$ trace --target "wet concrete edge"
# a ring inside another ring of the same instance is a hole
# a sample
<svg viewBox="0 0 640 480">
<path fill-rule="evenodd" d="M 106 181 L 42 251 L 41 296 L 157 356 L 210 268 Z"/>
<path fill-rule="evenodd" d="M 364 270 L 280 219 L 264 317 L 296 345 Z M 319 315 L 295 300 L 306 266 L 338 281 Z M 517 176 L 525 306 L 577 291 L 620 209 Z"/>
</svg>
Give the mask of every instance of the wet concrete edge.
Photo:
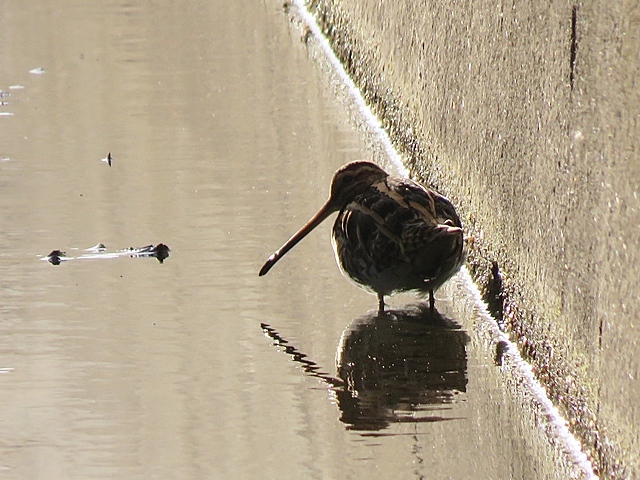
<svg viewBox="0 0 640 480">
<path fill-rule="evenodd" d="M 614 419 L 600 416 L 601 402 L 598 379 L 588 381 L 589 369 L 576 365 L 576 359 L 562 351 L 560 345 L 565 339 L 553 336 L 545 325 L 557 319 L 557 312 L 546 311 L 526 287 L 529 272 L 518 267 L 520 260 L 500 244 L 501 239 L 491 238 L 483 233 L 483 217 L 472 210 L 466 217 L 467 230 L 470 237 L 468 267 L 492 313 L 502 327 L 518 345 L 524 358 L 530 362 L 537 377 L 547 390 L 549 396 L 569 422 L 572 433 L 579 438 L 600 476 L 614 478 L 640 474 L 623 460 L 637 461 L 633 452 L 625 451 L 625 446 L 633 444 L 634 438 L 629 439 L 620 434 Z M 381 60 L 377 52 L 369 47 L 356 32 L 361 20 L 350 16 L 341 6 L 339 1 L 315 0 L 306 6 L 315 16 L 341 62 L 381 121 L 397 148 L 406 159 L 411 175 L 423 180 L 452 197 L 453 188 L 447 182 L 447 177 L 439 171 L 446 168 L 437 152 L 417 126 L 421 125 L 420 115 L 403 96 L 389 86 L 384 78 L 394 74 Z M 576 57 L 578 49 L 578 4 L 567 4 L 569 13 L 565 28 L 568 34 L 567 62 L 569 66 L 567 83 L 572 91 L 576 80 Z M 598 333 L 602 336 L 602 320 Z"/>
</svg>

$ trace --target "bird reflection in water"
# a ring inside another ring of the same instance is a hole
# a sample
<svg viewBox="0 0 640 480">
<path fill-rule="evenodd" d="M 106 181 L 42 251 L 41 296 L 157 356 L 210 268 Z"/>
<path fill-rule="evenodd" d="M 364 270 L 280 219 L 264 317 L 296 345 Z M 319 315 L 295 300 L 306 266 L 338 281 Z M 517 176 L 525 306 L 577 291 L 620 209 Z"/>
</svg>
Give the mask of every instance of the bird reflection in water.
<svg viewBox="0 0 640 480">
<path fill-rule="evenodd" d="M 465 346 L 469 338 L 458 324 L 424 306 L 393 311 L 386 315 L 369 315 L 355 319 L 343 332 L 337 356 L 337 372 L 345 386 L 337 394 L 342 415 L 341 420 L 351 428 L 361 430 L 379 430 L 387 427 L 390 423 L 405 422 L 429 422 L 454 419 L 444 415 L 443 405 L 454 403 L 458 394 L 466 392 L 467 378 L 467 362 Z"/>
<path fill-rule="evenodd" d="M 383 314 L 370 314 L 355 319 L 343 332 L 336 357 L 337 378 L 327 374 L 314 362 L 292 345 L 270 326 L 262 324 L 263 331 L 295 361 L 301 364 L 305 373 L 320 379 L 327 383 L 335 393 L 341 413 L 340 419 L 349 429 L 369 432 L 382 430 L 395 423 L 435 422 L 455 419 L 455 415 L 447 414 L 450 404 L 455 403 L 461 394 L 466 392 L 467 380 L 467 365 L 466 348 L 469 338 L 459 325 L 425 305 L 390 311 Z"/>
</svg>

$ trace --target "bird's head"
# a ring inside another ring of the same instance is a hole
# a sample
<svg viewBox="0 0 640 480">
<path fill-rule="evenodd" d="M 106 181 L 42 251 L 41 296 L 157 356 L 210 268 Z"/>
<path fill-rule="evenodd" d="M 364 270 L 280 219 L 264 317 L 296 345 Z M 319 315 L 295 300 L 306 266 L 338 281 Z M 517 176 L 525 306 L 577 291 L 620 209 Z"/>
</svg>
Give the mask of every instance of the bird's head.
<svg viewBox="0 0 640 480">
<path fill-rule="evenodd" d="M 275 263 L 309 233 L 334 212 L 342 210 L 360 194 L 364 193 L 369 187 L 386 178 L 388 174 L 374 163 L 366 161 L 354 161 L 340 168 L 334 175 L 332 180 L 330 198 L 320 210 L 278 250 L 270 256 L 259 272 L 260 276 L 265 275 Z"/>
<path fill-rule="evenodd" d="M 352 201 L 355 197 L 364 192 L 370 187 L 376 183 L 385 179 L 388 175 L 385 171 L 375 164 L 368 161 L 354 161 L 342 167 L 334 174 L 331 185 L 331 190 L 329 203 L 334 211 L 340 210 Z"/>
</svg>

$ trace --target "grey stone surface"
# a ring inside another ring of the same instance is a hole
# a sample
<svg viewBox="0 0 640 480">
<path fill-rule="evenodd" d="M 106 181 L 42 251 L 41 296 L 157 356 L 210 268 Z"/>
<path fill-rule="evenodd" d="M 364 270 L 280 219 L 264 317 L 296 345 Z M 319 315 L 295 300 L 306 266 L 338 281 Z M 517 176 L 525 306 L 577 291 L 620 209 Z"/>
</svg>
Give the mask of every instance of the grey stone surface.
<svg viewBox="0 0 640 480">
<path fill-rule="evenodd" d="M 459 208 L 470 236 L 469 266 L 485 290 L 495 315 L 518 342 L 558 407 L 562 410 L 603 478 L 640 478 L 640 307 L 638 278 L 640 227 L 640 85 L 640 8 L 636 2 L 539 2 L 532 0 L 512 2 L 447 2 L 423 0 L 368 1 L 364 0 L 316 0 L 309 5 L 344 64 L 405 155 L 412 174 L 449 196 Z"/>
</svg>

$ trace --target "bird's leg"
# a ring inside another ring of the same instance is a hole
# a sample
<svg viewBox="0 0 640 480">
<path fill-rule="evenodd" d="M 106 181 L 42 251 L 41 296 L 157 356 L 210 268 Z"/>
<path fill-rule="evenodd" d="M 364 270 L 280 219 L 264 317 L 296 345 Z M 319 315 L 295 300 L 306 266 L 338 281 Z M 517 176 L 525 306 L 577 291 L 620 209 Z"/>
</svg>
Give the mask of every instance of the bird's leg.
<svg viewBox="0 0 640 480">
<path fill-rule="evenodd" d="M 378 312 L 379 314 L 383 314 L 385 309 L 384 296 L 383 294 L 379 293 L 378 294 L 379 306 L 379 310 Z"/>
<path fill-rule="evenodd" d="M 431 313 L 433 313 L 435 309 L 435 302 L 434 293 L 432 289 L 430 289 L 429 292 L 429 301 L 430 309 Z"/>
</svg>

